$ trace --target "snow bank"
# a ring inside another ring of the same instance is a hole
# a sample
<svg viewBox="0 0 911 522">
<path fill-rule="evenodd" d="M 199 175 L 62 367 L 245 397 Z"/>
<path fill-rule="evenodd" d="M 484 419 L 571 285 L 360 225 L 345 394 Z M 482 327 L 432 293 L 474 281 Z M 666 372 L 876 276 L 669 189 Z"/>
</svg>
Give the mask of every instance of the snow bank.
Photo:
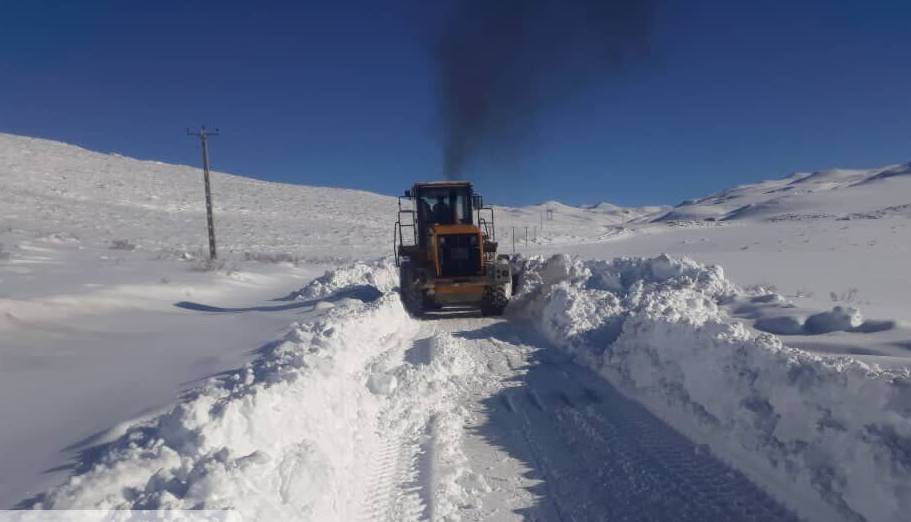
<svg viewBox="0 0 911 522">
<path fill-rule="evenodd" d="M 728 316 L 720 306 L 742 292 L 724 277 L 722 268 L 664 256 L 650 259 L 622 258 L 612 261 L 581 261 L 565 256 L 527 259 L 523 267 L 523 285 L 510 312 L 533 320 L 554 344 L 570 353 L 694 440 L 709 444 L 715 452 L 811 520 L 906 520 L 911 506 L 911 375 L 907 370 L 885 370 L 843 357 L 822 357 L 785 346 L 777 336 L 754 333 Z"/>
<path fill-rule="evenodd" d="M 286 337 L 264 348 L 251 364 L 206 383 L 164 414 L 135 422 L 104 439 L 114 441 L 85 451 L 69 481 L 32 501 L 37 509 L 150 510 L 234 510 L 244 520 L 361 520 L 367 517 L 399 521 L 407 513 L 429 513 L 433 520 L 460 520 L 460 511 L 472 504 L 483 484 L 469 474 L 461 440 L 467 412 L 463 402 L 470 393 L 477 363 L 460 340 L 445 332 L 427 331 L 405 313 L 398 299 L 396 270 L 389 261 L 353 264 L 327 273 L 299 291 L 297 298 L 320 301 L 320 314 L 296 325 Z M 371 288 L 375 299 L 343 299 L 363 292 Z M 429 478 L 418 481 L 416 476 L 426 471 Z M 415 467 L 426 461 L 427 471 Z"/>
<path fill-rule="evenodd" d="M 322 276 L 312 281 L 295 295 L 296 299 L 316 299 L 323 298 L 343 290 L 349 291 L 353 289 L 371 287 L 383 293 L 389 292 L 398 286 L 398 270 L 391 259 L 386 258 L 370 262 L 358 262 L 350 264 L 340 269 L 328 271 Z"/>
<path fill-rule="evenodd" d="M 86 451 L 74 474 L 66 483 L 38 499 L 35 507 L 54 509 L 237 509 L 245 520 L 355 520 L 359 514 L 367 485 L 363 479 L 363 464 L 381 443 L 377 435 L 378 418 L 388 399 L 368 387 L 373 360 L 415 334 L 419 326 L 405 315 L 395 293 L 387 292 L 369 303 L 351 299 L 335 302 L 319 318 L 297 325 L 284 339 L 265 348 L 252 364 L 203 385 L 166 414 L 132 428 L 110 445 Z M 361 267 L 354 266 L 326 275 L 302 292 L 311 296 L 324 294 L 332 288 L 343 288 L 359 278 Z"/>
</svg>

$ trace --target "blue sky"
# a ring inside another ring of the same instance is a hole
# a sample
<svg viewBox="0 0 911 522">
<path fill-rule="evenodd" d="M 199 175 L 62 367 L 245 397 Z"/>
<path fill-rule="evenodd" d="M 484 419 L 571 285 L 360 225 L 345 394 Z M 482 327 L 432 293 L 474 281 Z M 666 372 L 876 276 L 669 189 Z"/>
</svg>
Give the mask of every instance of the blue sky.
<svg viewBox="0 0 911 522">
<path fill-rule="evenodd" d="M 223 132 L 212 142 L 212 160 L 218 170 L 284 182 L 350 187 L 395 194 L 417 179 L 435 179 L 441 175 L 441 152 L 434 95 L 435 81 L 429 48 L 447 2 L 411 0 L 208 2 L 191 0 L 143 2 L 4 1 L 0 29 L 0 132 L 52 138 L 102 151 L 178 163 L 198 163 L 198 145 L 183 134 L 186 127 L 206 124 Z M 717 0 L 668 1 L 661 5 L 649 60 L 544 111 L 520 148 L 474 164 L 470 176 L 492 201 L 519 205 L 551 199 L 582 203 L 605 200 L 627 205 L 672 203 L 734 185 L 806 170 L 836 167 L 868 167 L 911 160 L 911 4 L 894 1 L 852 1 L 736 2 Z"/>
</svg>

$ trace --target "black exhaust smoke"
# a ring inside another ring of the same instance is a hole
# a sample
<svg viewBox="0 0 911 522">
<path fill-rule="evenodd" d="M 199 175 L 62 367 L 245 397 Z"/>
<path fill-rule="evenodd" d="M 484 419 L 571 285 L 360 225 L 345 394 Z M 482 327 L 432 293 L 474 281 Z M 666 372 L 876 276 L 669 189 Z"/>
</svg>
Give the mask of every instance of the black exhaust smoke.
<svg viewBox="0 0 911 522">
<path fill-rule="evenodd" d="M 447 19 L 436 48 L 439 82 L 439 98 L 444 146 L 444 173 L 447 179 L 459 179 L 468 161 L 485 152 L 510 150 L 519 144 L 541 108 L 560 101 L 579 89 L 615 74 L 627 64 L 646 56 L 657 0 L 459 0 L 451 17 Z"/>
</svg>

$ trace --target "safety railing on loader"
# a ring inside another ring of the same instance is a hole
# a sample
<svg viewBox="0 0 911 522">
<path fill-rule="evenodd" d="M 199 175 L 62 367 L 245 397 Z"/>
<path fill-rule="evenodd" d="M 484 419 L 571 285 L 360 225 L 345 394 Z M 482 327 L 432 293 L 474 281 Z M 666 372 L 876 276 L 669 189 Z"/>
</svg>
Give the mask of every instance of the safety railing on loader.
<svg viewBox="0 0 911 522">
<path fill-rule="evenodd" d="M 394 227 L 394 247 L 395 265 L 399 267 L 400 261 L 400 247 L 405 245 L 404 238 L 404 229 L 411 229 L 411 242 L 410 246 L 416 245 L 418 240 L 417 235 L 418 233 L 416 223 L 416 214 L 414 209 L 403 208 L 402 202 L 403 196 L 398 197 L 398 217 Z M 403 220 L 404 216 L 408 221 Z M 412 198 L 404 198 L 410 200 Z"/>
<path fill-rule="evenodd" d="M 494 211 L 492 207 L 482 207 L 477 210 L 478 225 L 486 236 L 492 241 L 496 241 L 496 235 L 494 219 Z M 482 211 L 488 211 L 490 219 L 489 221 L 482 215 Z"/>
</svg>

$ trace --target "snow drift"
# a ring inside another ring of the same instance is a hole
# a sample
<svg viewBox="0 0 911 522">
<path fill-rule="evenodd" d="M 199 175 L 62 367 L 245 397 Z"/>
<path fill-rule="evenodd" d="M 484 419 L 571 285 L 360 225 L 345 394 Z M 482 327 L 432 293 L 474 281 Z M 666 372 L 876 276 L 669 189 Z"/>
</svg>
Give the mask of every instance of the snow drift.
<svg viewBox="0 0 911 522">
<path fill-rule="evenodd" d="M 67 483 L 39 498 L 33 507 L 52 509 L 239 509 L 246 520 L 351 520 L 359 513 L 357 500 L 366 486 L 359 472 L 370 448 L 376 444 L 377 415 L 383 404 L 382 397 L 368 389 L 366 369 L 370 360 L 388 349 L 391 340 L 412 334 L 417 325 L 404 315 L 394 293 L 384 293 L 370 303 L 353 298 L 335 302 L 319 320 L 299 324 L 282 340 L 266 347 L 253 364 L 210 381 L 164 415 L 133 427 L 109 446 L 88 451 Z M 357 266 L 321 277 L 305 292 L 312 297 L 328 294 L 341 281 L 356 282 L 364 267 Z M 374 266 L 370 276 L 382 278 L 383 267 Z"/>
<path fill-rule="evenodd" d="M 911 508 L 911 374 L 906 370 L 885 370 L 844 357 L 823 357 L 787 347 L 776 336 L 755 333 L 728 316 L 720 305 L 744 292 L 725 278 L 722 268 L 664 256 L 650 259 L 620 258 L 613 261 L 582 261 L 565 256 L 533 258 L 523 262 L 524 283 L 512 311 L 533 320 L 552 343 L 576 357 L 692 439 L 710 445 L 711 449 L 811 520 L 904 520 Z"/>
<path fill-rule="evenodd" d="M 134 425 L 112 443 L 86 451 L 69 481 L 34 500 L 33 507 L 56 509 L 237 509 L 247 520 L 352 520 L 364 514 L 365 504 L 391 518 L 411 510 L 406 494 L 392 499 L 377 488 L 389 474 L 400 473 L 386 459 L 408 460 L 425 450 L 437 456 L 432 482 L 422 499 L 434 519 L 457 519 L 459 507 L 475 496 L 466 482 L 460 430 L 466 414 L 458 398 L 470 393 L 474 362 L 451 334 L 426 332 L 403 312 L 395 291 L 395 269 L 387 261 L 352 265 L 319 278 L 299 292 L 299 299 L 323 300 L 316 318 L 297 324 L 286 337 L 264 349 L 252 364 L 209 381 L 162 416 Z M 555 346 L 572 355 L 692 439 L 702 443 L 810 520 L 901 520 L 911 507 L 911 375 L 907 370 L 885 370 L 847 358 L 818 356 L 788 347 L 772 334 L 757 334 L 727 315 L 724 304 L 746 293 L 724 277 L 722 269 L 666 256 L 583 262 L 563 255 L 522 261 L 523 284 L 510 310 L 514 318 L 529 318 Z"/>
<path fill-rule="evenodd" d="M 210 380 L 164 414 L 131 424 L 114 442 L 84 451 L 69 481 L 22 505 L 38 509 L 147 510 L 232 510 L 244 520 L 360 520 L 367 516 L 397 520 L 416 509 L 429 512 L 434 520 L 458 520 L 458 511 L 475 496 L 463 485 L 465 470 L 461 441 L 465 412 L 458 399 L 468 393 L 474 361 L 466 354 L 460 340 L 446 333 L 433 333 L 418 341 L 420 324 L 407 316 L 398 300 L 396 271 L 389 261 L 353 264 L 319 277 L 299 292 L 299 299 L 321 300 L 321 314 L 295 325 L 286 337 L 261 349 L 259 356 L 245 367 Z M 431 452 L 435 458 L 430 480 L 420 496 L 413 492 L 394 493 L 396 474 L 408 473 L 403 462 L 417 459 L 420 452 Z M 417 345 L 422 356 L 409 362 L 406 352 Z"/>
</svg>

